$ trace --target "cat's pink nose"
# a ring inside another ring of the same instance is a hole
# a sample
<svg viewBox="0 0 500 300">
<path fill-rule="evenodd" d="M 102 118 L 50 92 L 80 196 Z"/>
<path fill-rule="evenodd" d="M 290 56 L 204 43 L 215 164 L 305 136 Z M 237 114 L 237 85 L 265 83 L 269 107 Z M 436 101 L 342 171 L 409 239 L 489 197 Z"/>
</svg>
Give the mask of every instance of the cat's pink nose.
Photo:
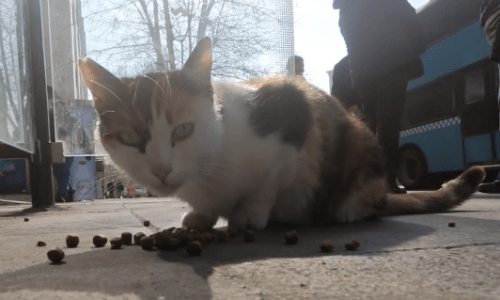
<svg viewBox="0 0 500 300">
<path fill-rule="evenodd" d="M 159 179 L 162 183 L 166 183 L 166 180 L 169 174 L 171 173 L 172 169 L 171 167 L 159 166 L 157 166 L 152 168 L 152 174 Z"/>
</svg>

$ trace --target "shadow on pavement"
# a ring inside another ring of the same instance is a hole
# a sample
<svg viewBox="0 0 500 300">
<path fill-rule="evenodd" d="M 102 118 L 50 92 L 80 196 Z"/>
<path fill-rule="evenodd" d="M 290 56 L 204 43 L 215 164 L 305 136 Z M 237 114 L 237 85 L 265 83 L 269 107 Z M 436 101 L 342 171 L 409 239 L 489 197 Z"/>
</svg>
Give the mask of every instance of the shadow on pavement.
<svg viewBox="0 0 500 300">
<path fill-rule="evenodd" d="M 241 235 L 226 243 L 214 243 L 205 247 L 201 257 L 189 257 L 183 248 L 174 252 L 156 251 L 144 251 L 136 246 L 128 246 L 118 252 L 105 249 L 65 256 L 66 264 L 61 265 L 41 264 L 21 270 L 0 275 L 0 293 L 17 292 L 21 295 L 24 289 L 38 293 L 50 291 L 67 292 L 75 294 L 74 299 L 91 298 L 90 293 L 98 292 L 101 296 L 123 298 L 127 295 L 133 295 L 132 299 L 189 299 L 212 299 L 212 292 L 208 279 L 218 266 L 278 258 L 301 258 L 346 255 L 357 255 L 379 251 L 418 237 L 430 234 L 435 230 L 431 227 L 389 219 L 379 221 L 367 222 L 338 226 L 312 227 L 272 227 L 257 234 L 255 243 L 245 243 Z M 299 242 L 295 245 L 285 245 L 283 233 L 294 228 L 299 234 Z M 334 252 L 325 254 L 320 251 L 319 246 L 322 240 L 331 239 L 335 246 Z M 347 252 L 344 248 L 344 243 L 352 239 L 357 239 L 362 245 L 357 251 Z"/>
</svg>

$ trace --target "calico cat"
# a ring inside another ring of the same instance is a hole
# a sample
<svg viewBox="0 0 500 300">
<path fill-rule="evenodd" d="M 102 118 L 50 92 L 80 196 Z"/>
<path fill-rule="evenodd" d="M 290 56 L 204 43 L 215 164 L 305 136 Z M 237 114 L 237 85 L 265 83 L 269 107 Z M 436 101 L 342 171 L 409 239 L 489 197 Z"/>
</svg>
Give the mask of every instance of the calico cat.
<svg viewBox="0 0 500 300">
<path fill-rule="evenodd" d="M 461 204 L 471 196 L 485 176 L 483 167 L 472 167 L 438 191 L 397 195 L 388 193 L 383 155 L 375 137 L 364 123 L 354 115 L 347 113 L 338 100 L 309 84 L 301 77 L 268 77 L 240 83 L 211 82 L 212 51 L 210 38 L 203 38 L 198 44 L 181 70 L 165 73 L 151 73 L 131 79 L 119 79 L 91 59 L 81 59 L 79 65 L 83 76 L 94 97 L 95 108 L 100 116 L 99 130 L 103 145 L 113 161 L 136 181 L 154 193 L 163 196 L 176 196 L 190 205 L 192 209 L 183 219 L 183 225 L 194 229 L 205 229 L 213 227 L 219 217 L 227 219 L 229 226 L 241 230 L 250 225 L 262 230 L 269 222 L 288 223 L 310 223 L 351 222 L 384 215 L 441 212 Z"/>
</svg>

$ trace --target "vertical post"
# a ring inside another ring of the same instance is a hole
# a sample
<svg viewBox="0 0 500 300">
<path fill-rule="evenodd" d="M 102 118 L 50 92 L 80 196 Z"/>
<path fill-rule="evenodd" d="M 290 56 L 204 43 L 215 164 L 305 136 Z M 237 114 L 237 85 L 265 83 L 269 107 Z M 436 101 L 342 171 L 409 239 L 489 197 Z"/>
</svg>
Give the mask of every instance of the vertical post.
<svg viewBox="0 0 500 300">
<path fill-rule="evenodd" d="M 29 75 L 31 75 L 34 114 L 35 133 L 35 155 L 33 155 L 32 166 L 30 174 L 30 179 L 32 191 L 32 207 L 46 207 L 54 205 L 53 174 L 51 159 L 51 154 L 49 116 L 48 102 L 46 90 L 45 63 L 43 45 L 43 39 L 41 13 L 41 5 L 40 0 L 28 0 L 29 40 L 28 45 L 30 62 Z"/>
</svg>

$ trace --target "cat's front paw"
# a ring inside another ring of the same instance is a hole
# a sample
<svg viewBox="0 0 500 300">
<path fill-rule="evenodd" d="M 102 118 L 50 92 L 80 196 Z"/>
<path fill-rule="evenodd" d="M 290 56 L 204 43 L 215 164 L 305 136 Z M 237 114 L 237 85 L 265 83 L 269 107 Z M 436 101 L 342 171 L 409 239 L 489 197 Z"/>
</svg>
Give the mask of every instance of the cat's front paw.
<svg viewBox="0 0 500 300">
<path fill-rule="evenodd" d="M 212 216 L 193 211 L 191 211 L 185 215 L 182 221 L 182 225 L 186 227 L 191 229 L 202 230 L 206 230 L 210 229 L 216 224 L 218 217 L 216 216 Z"/>
</svg>

